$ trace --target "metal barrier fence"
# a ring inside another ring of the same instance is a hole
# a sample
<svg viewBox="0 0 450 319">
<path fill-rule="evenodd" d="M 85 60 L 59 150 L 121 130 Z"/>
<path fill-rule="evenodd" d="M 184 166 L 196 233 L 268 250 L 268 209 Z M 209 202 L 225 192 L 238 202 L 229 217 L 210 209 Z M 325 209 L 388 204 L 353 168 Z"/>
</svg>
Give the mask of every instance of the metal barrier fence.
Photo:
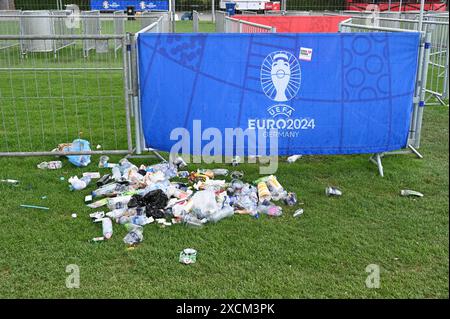
<svg viewBox="0 0 450 319">
<path fill-rule="evenodd" d="M 112 50 L 105 54 L 91 54 L 88 59 L 84 55 L 83 42 L 87 40 L 99 41 L 118 40 L 122 41 L 122 48 L 126 47 L 126 35 L 66 35 L 62 36 L 52 35 L 0 35 L 0 43 L 12 41 L 22 42 L 27 41 L 41 41 L 52 48 L 52 43 L 69 40 L 73 45 L 57 51 L 55 57 L 53 51 L 45 49 L 40 52 L 30 50 L 24 60 L 19 46 L 11 46 L 0 51 L 0 122 L 0 156 L 61 155 L 67 155 L 71 153 L 58 151 L 52 152 L 59 144 L 72 142 L 76 137 L 89 140 L 93 150 L 82 154 L 126 154 L 132 152 L 132 145 L 127 77 L 129 65 L 127 61 L 126 50 L 122 50 L 122 56 L 115 58 Z"/>
<path fill-rule="evenodd" d="M 192 14 L 193 20 L 193 32 L 195 33 L 199 32 L 199 13 L 197 11 L 193 10 Z"/>
<path fill-rule="evenodd" d="M 447 104 L 444 100 L 448 98 L 448 48 L 449 42 L 448 21 L 448 17 L 437 17 L 427 16 L 424 21 L 423 19 L 421 31 L 427 32 L 431 32 L 431 47 L 430 60 L 428 64 L 428 78 L 426 86 L 427 97 L 426 100 L 427 104 L 437 104 L 430 101 L 434 98 L 436 99 L 438 104 Z M 408 30 L 419 30 L 419 20 L 378 17 L 374 23 L 382 27 L 393 27 Z"/>
<path fill-rule="evenodd" d="M 170 32 L 170 15 L 166 12 L 138 15 L 133 20 L 121 12 L 110 14 L 101 14 L 97 11 L 86 11 L 75 17 L 80 20 L 79 26 L 71 26 L 69 22 L 70 11 L 61 11 L 57 14 L 44 11 L 30 17 L 22 11 L 0 12 L 0 156 L 65 155 L 73 154 L 61 150 L 58 145 L 71 142 L 78 137 L 90 141 L 92 151 L 75 152 L 78 154 L 130 154 L 134 152 L 133 143 L 133 125 L 132 119 L 136 114 L 137 82 L 136 71 L 137 61 L 130 47 L 133 39 L 128 32 L 139 31 L 142 24 L 146 28 L 140 32 Z M 29 35 L 23 34 L 21 30 L 26 26 L 32 31 L 35 24 L 40 25 L 46 20 L 52 28 L 42 28 L 41 32 Z M 21 48 L 27 44 L 26 56 Z M 60 46 L 68 42 L 71 46 Z M 138 116 L 136 123 L 141 120 Z"/>
<path fill-rule="evenodd" d="M 414 153 L 421 157 L 417 150 L 420 146 L 423 110 L 425 103 L 426 88 L 429 68 L 428 67 L 431 54 L 430 45 L 432 37 L 432 33 L 428 31 L 426 32 L 420 32 L 421 38 L 420 42 L 418 68 L 416 80 L 413 107 L 413 111 L 411 121 L 410 130 L 408 138 L 408 146 Z M 382 27 L 355 23 L 355 22 L 362 22 L 361 18 L 350 18 L 340 23 L 339 30 L 344 33 L 349 32 L 419 32 L 414 30 L 408 30 L 397 28 Z M 380 167 L 382 162 L 377 160 L 376 164 Z M 401 153 L 402 151 L 390 153 Z M 381 166 L 380 174 L 381 174 L 382 168 Z"/>
<path fill-rule="evenodd" d="M 225 28 L 224 26 L 225 33 L 276 33 L 276 28 L 271 26 L 264 25 L 247 21 L 237 19 L 228 17 L 225 17 Z"/>
<path fill-rule="evenodd" d="M 224 33 L 225 31 L 225 17 L 227 16 L 226 12 L 222 11 L 215 11 L 214 19 L 215 23 L 215 32 L 218 33 Z"/>
<path fill-rule="evenodd" d="M 426 87 L 426 91 L 427 95 L 425 101 L 429 105 L 437 104 L 448 105 L 449 63 L 448 65 L 449 27 L 449 18 L 448 13 L 438 13 L 428 12 L 424 14 L 424 18 L 421 25 L 418 12 L 398 13 L 377 13 L 358 12 L 352 19 L 351 23 L 369 25 L 376 27 L 380 27 L 419 31 L 427 32 L 431 32 L 431 48 L 430 59 L 428 65 L 429 72 Z"/>
<path fill-rule="evenodd" d="M 114 30 L 114 34 L 117 35 L 124 35 L 125 33 L 125 27 L 126 19 L 123 15 L 123 11 L 115 11 L 113 14 Z M 114 50 L 117 55 L 117 51 L 122 47 L 122 41 L 119 40 L 121 39 L 116 39 L 114 45 Z"/>
<path fill-rule="evenodd" d="M 150 33 L 169 32 L 170 26 L 170 16 L 162 15 L 156 21 L 146 27 L 135 33 L 133 37 L 130 37 L 130 46 L 131 50 L 128 51 L 129 75 L 128 77 L 129 81 L 128 85 L 130 94 L 130 102 L 132 115 L 134 118 L 135 142 L 136 146 L 134 150 L 136 154 L 140 155 L 144 151 L 149 151 L 154 153 L 161 160 L 165 161 L 166 160 L 153 149 L 146 148 L 142 125 L 142 120 L 139 101 L 139 80 L 138 76 L 139 72 L 138 60 L 139 61 L 137 46 L 137 41 L 139 34 L 146 33 Z"/>
<path fill-rule="evenodd" d="M 20 11 L 16 10 L 0 10 L 0 34 L 5 35 L 20 35 Z M 0 49 L 7 48 L 11 46 L 15 46 L 20 44 L 19 41 L 13 40 L 8 41 L 1 41 L 4 42 L 0 44 Z"/>
</svg>

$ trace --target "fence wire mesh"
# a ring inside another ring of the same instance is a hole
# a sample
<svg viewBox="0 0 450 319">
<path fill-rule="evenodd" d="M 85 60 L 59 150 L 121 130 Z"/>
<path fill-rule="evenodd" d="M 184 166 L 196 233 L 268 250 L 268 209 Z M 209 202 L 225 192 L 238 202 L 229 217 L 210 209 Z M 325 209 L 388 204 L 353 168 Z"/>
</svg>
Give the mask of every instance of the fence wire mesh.
<svg viewBox="0 0 450 319">
<path fill-rule="evenodd" d="M 91 40 L 106 42 L 110 45 L 110 50 L 101 54 L 95 53 L 85 56 L 83 46 L 86 36 L 80 35 L 69 38 L 54 35 L 35 37 L 0 35 L 1 50 L 0 51 L 0 154 L 32 152 L 49 152 L 60 144 L 70 142 L 77 138 L 83 138 L 89 140 L 93 146 L 99 145 L 99 151 L 128 151 L 127 116 L 124 92 L 124 65 L 122 55 L 115 56 L 113 42 L 118 39 L 106 36 L 92 36 Z M 19 45 L 6 47 L 2 44 L 11 40 L 19 42 L 28 41 L 40 41 L 38 50 L 27 51 L 25 56 Z M 69 40 L 73 44 L 54 53 L 54 42 Z"/>
</svg>

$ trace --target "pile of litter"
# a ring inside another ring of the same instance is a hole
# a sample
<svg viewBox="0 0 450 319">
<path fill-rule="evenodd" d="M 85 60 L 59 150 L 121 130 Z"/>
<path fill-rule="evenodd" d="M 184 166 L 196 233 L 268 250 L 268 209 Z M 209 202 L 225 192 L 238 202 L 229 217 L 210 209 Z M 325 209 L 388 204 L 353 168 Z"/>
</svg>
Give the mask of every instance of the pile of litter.
<svg viewBox="0 0 450 319">
<path fill-rule="evenodd" d="M 112 169 L 109 173 L 102 176 L 97 172 L 89 173 L 84 173 L 82 177 L 72 176 L 69 180 L 71 190 L 75 191 L 84 189 L 95 179 L 98 188 L 84 198 L 88 207 L 97 210 L 89 215 L 95 223 L 102 223 L 103 235 L 92 240 L 101 241 L 111 238 L 113 233 L 113 221 L 126 227 L 128 233 L 123 240 L 127 245 L 135 245 L 143 241 L 143 227 L 148 224 L 157 223 L 162 227 L 166 227 L 176 224 L 182 224 L 193 227 L 203 227 L 209 223 L 216 223 L 235 214 L 247 214 L 256 218 L 263 214 L 270 216 L 282 216 L 282 208 L 273 202 L 283 202 L 291 207 L 297 204 L 297 197 L 295 193 L 286 191 L 274 175 L 262 177 L 250 184 L 243 181 L 244 173 L 239 171 L 230 171 L 226 169 L 202 169 L 192 172 L 180 170 L 187 165 L 181 157 L 170 163 L 166 162 L 148 166 L 142 165 L 138 167 L 125 158 L 121 160 L 117 164 L 109 163 L 108 156 L 101 156 L 98 168 Z"/>
</svg>

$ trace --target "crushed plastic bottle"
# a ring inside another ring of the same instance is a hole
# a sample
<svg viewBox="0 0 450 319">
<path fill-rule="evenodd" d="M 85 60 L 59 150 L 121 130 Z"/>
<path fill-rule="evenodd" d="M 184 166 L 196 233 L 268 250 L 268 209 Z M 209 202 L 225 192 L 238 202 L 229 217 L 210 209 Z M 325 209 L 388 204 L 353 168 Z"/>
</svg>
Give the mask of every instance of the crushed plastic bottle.
<svg viewBox="0 0 450 319">
<path fill-rule="evenodd" d="M 51 161 L 49 162 L 42 162 L 36 166 L 38 167 L 36 168 L 42 169 L 46 169 L 53 170 L 62 168 L 62 162 L 60 161 Z"/>
<path fill-rule="evenodd" d="M 216 223 L 221 220 L 225 218 L 233 216 L 234 212 L 234 209 L 230 206 L 226 206 L 221 209 L 207 217 L 207 220 L 210 222 Z"/>
<path fill-rule="evenodd" d="M 269 216 L 273 216 L 277 217 L 282 215 L 282 209 L 280 206 L 272 205 L 259 205 L 257 209 L 258 211 L 258 213 L 265 214 Z"/>
<path fill-rule="evenodd" d="M 188 226 L 196 228 L 200 228 L 203 227 L 204 222 L 203 222 L 195 216 L 191 214 L 184 214 L 186 215 L 182 216 L 182 221 Z"/>
<path fill-rule="evenodd" d="M 229 172 L 228 169 L 213 169 L 212 171 L 215 177 L 216 176 L 227 176 Z"/>
<path fill-rule="evenodd" d="M 112 180 L 113 178 L 116 182 L 120 182 L 122 180 L 122 176 L 121 171 L 119 166 L 115 166 L 117 167 L 112 168 Z"/>
<path fill-rule="evenodd" d="M 295 193 L 293 192 L 288 192 L 286 197 L 283 199 L 285 204 L 289 206 L 294 206 L 297 202 L 297 197 Z"/>
<path fill-rule="evenodd" d="M 123 240 L 125 244 L 132 245 L 136 245 L 143 241 L 144 238 L 143 233 L 143 227 L 141 226 L 136 225 L 132 224 L 126 224 L 125 226 L 128 231 L 129 231 L 127 235 L 125 236 Z"/>
<path fill-rule="evenodd" d="M 109 157 L 104 155 L 100 157 L 98 167 L 101 168 L 107 168 L 108 166 Z"/>
<path fill-rule="evenodd" d="M 326 195 L 329 196 L 342 196 L 342 191 L 337 188 L 333 187 L 327 187 L 325 190 Z"/>
<path fill-rule="evenodd" d="M 115 183 L 110 183 L 112 184 L 107 184 L 93 191 L 91 195 L 94 197 L 106 196 L 110 196 L 125 192 L 129 189 L 128 188 L 127 185 Z"/>
<path fill-rule="evenodd" d="M 132 196 L 130 195 L 124 195 L 126 196 L 121 196 L 115 197 L 108 199 L 107 206 L 110 210 L 112 210 L 126 208 L 128 203 L 131 199 Z"/>
<path fill-rule="evenodd" d="M 111 211 L 107 213 L 106 212 L 106 217 L 107 216 L 113 219 L 117 219 L 116 220 L 122 216 L 127 212 L 127 208 L 122 208 L 120 209 L 116 209 Z"/>
<path fill-rule="evenodd" d="M 277 179 L 276 176 L 272 175 L 271 174 L 268 178 L 266 183 L 271 193 L 281 194 L 284 190 L 284 189 Z"/>
<path fill-rule="evenodd" d="M 92 179 L 88 176 L 85 176 L 80 179 L 76 176 L 75 176 L 68 178 L 68 182 L 72 185 L 68 186 L 71 191 L 77 190 L 81 190 L 86 188 L 89 184 L 91 180 Z"/>
</svg>

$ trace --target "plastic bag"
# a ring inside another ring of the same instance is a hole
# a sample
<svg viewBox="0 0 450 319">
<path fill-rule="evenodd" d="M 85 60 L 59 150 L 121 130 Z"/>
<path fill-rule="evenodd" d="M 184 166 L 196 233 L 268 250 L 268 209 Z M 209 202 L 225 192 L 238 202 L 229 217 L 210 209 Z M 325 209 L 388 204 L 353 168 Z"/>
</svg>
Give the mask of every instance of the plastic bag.
<svg viewBox="0 0 450 319">
<path fill-rule="evenodd" d="M 63 148 L 63 151 L 68 152 L 72 152 L 89 151 L 91 150 L 89 142 L 85 140 L 81 139 L 75 139 L 70 145 Z M 69 161 L 73 164 L 78 167 L 84 167 L 90 164 L 91 160 L 91 156 L 89 155 L 68 155 L 67 157 Z"/>
</svg>

